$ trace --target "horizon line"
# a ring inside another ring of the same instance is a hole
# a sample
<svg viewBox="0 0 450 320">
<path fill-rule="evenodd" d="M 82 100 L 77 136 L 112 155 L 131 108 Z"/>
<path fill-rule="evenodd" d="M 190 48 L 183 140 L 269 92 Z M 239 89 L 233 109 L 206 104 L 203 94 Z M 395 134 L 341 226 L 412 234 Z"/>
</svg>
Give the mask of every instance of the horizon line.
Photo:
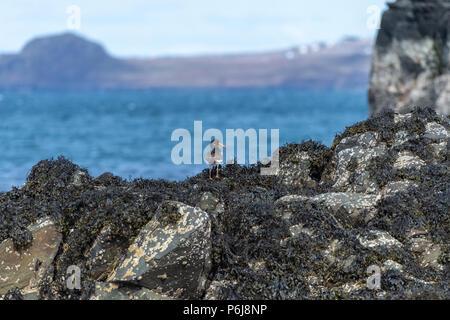
<svg viewBox="0 0 450 320">
<path fill-rule="evenodd" d="M 103 48 L 108 55 L 116 58 L 132 60 L 141 60 L 167 58 L 185 58 L 208 57 L 233 56 L 258 54 L 282 52 L 284 51 L 288 52 L 305 46 L 309 48 L 315 45 L 324 45 L 328 48 L 338 44 L 346 42 L 367 41 L 374 44 L 376 39 L 360 37 L 353 35 L 345 35 L 336 41 L 316 41 L 305 43 L 299 43 L 288 46 L 263 50 L 254 50 L 230 51 L 216 52 L 212 51 L 208 52 L 188 53 L 165 53 L 153 55 L 119 55 L 113 54 L 108 50 L 108 46 L 102 40 L 98 40 L 80 32 L 72 30 L 68 31 L 54 32 L 34 36 L 25 41 L 18 51 L 8 52 L 0 51 L 0 56 L 5 55 L 11 55 L 20 54 L 28 43 L 35 40 L 67 35 L 71 35 L 99 45 Z"/>
</svg>

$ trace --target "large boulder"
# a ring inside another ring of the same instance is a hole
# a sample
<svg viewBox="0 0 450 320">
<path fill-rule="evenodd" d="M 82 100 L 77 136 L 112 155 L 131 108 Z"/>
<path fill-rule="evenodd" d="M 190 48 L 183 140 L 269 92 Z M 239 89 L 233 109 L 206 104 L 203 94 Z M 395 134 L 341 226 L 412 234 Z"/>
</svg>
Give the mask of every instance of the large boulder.
<svg viewBox="0 0 450 320">
<path fill-rule="evenodd" d="M 383 191 L 388 184 L 408 180 L 419 180 L 428 176 L 429 166 L 442 166 L 446 161 L 448 152 L 447 147 L 450 136 L 450 120 L 446 117 L 433 114 L 427 109 L 419 109 L 412 113 L 403 115 L 391 113 L 386 113 L 372 117 L 366 121 L 356 124 L 345 131 L 334 140 L 332 148 L 334 152 L 333 159 L 330 163 L 329 174 L 326 178 L 330 178 L 332 191 L 345 192 L 356 192 L 370 194 L 377 194 Z"/>
<path fill-rule="evenodd" d="M 291 188 L 312 188 L 316 187 L 321 178 L 322 173 L 331 155 L 327 147 L 319 143 L 311 141 L 307 141 L 300 144 L 289 144 L 280 148 L 279 153 L 279 168 L 276 173 L 280 183 Z"/>
<path fill-rule="evenodd" d="M 207 213 L 198 208 L 189 206 L 179 202 L 167 201 L 160 206 L 156 215 L 141 231 L 133 243 L 128 249 L 125 257 L 108 279 L 109 282 L 132 283 L 175 298 L 199 298 L 204 294 L 206 279 L 211 267 L 210 255 L 211 247 L 211 222 Z"/>
<path fill-rule="evenodd" d="M 438 115 L 432 109 L 418 109 L 408 114 L 383 113 L 349 127 L 335 139 L 331 148 L 310 141 L 280 147 L 280 168 L 275 176 L 260 175 L 261 165 L 250 166 L 228 165 L 222 169 L 221 180 L 209 180 L 207 169 L 192 178 L 178 182 L 139 179 L 127 181 L 108 173 L 94 180 L 87 172 L 65 159 L 43 161 L 34 167 L 25 186 L 0 195 L 0 249 L 0 280 L 8 285 L 2 290 L 6 299 L 226 299 L 449 299 L 448 282 L 449 224 L 449 175 L 448 148 L 450 118 Z M 28 225 L 44 216 L 51 216 L 63 236 L 49 223 L 47 235 L 55 233 L 52 241 L 41 239 L 35 228 Z M 65 284 L 69 265 L 78 265 L 81 271 L 81 290 L 69 290 Z M 374 269 L 381 272 L 381 288 L 370 288 L 366 282 Z M 33 261 L 26 253 L 37 248 L 47 254 Z M 39 247 L 51 241 L 51 247 Z"/>
<path fill-rule="evenodd" d="M 94 294 L 90 298 L 90 300 L 169 300 L 169 298 L 165 296 L 155 293 L 150 290 L 146 288 L 122 287 L 118 284 L 97 282 L 94 289 Z"/>
<path fill-rule="evenodd" d="M 113 237 L 112 228 L 108 225 L 101 230 L 97 238 L 85 256 L 87 256 L 86 266 L 91 278 L 97 281 L 105 280 L 114 269 L 119 261 L 123 253 L 127 248 L 125 243 Z"/>
<path fill-rule="evenodd" d="M 304 280 L 305 292 L 298 291 L 296 298 L 355 299 L 361 298 L 372 299 L 393 299 L 432 298 L 445 299 L 448 295 L 445 285 L 446 280 L 445 269 L 443 263 L 448 246 L 443 250 L 439 240 L 434 239 L 429 230 L 411 230 L 402 237 L 394 227 L 387 227 L 371 221 L 354 224 L 349 223 L 348 214 L 361 211 L 361 207 L 373 211 L 372 218 L 381 213 L 374 200 L 365 195 L 343 194 L 330 193 L 314 197 L 288 196 L 276 201 L 278 214 L 286 223 L 289 231 L 288 236 L 281 240 L 282 250 L 285 254 L 289 254 L 291 263 L 306 268 L 295 272 Z M 366 285 L 371 267 L 380 270 L 381 288 L 373 290 Z M 223 288 L 216 286 L 221 283 L 214 282 L 214 288 L 209 289 L 207 297 L 214 297 L 214 293 L 220 289 L 222 293 L 231 287 Z M 282 279 L 290 279 L 286 274 Z M 296 245 L 301 247 L 294 249 Z"/>
</svg>

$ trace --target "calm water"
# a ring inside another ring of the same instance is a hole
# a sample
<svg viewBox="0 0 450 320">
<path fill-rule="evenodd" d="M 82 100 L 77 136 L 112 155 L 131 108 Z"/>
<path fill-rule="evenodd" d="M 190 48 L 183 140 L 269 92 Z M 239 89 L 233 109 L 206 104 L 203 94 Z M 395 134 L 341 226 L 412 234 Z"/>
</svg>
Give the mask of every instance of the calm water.
<svg viewBox="0 0 450 320">
<path fill-rule="evenodd" d="M 225 135 L 225 129 L 249 128 L 262 129 L 280 129 L 280 145 L 289 142 L 299 142 L 304 139 L 314 139 L 330 145 L 336 133 L 340 132 L 347 126 L 368 117 L 368 109 L 365 92 L 320 92 L 266 89 L 203 89 L 189 90 L 160 89 L 147 91 L 67 92 L 36 92 L 32 93 L 0 92 L 0 192 L 23 184 L 32 166 L 40 160 L 61 155 L 88 169 L 91 175 L 95 176 L 108 171 L 126 178 L 165 178 L 171 180 L 180 180 L 197 173 L 206 166 L 189 165 L 175 166 L 171 160 L 171 150 L 177 143 L 171 141 L 172 130 L 183 127 L 193 133 L 193 120 L 203 120 L 203 131 L 209 128 L 219 128 Z"/>
</svg>

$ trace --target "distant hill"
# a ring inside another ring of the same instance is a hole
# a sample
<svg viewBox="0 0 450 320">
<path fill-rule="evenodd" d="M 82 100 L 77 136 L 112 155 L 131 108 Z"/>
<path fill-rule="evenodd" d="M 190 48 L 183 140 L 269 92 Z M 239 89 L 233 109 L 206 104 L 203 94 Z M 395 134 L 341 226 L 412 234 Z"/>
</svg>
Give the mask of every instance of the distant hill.
<svg viewBox="0 0 450 320">
<path fill-rule="evenodd" d="M 64 34 L 34 39 L 26 44 L 19 54 L 4 56 L 0 56 L 0 87 L 7 88 L 74 88 L 103 87 L 108 84 L 108 79 L 128 70 L 127 63 L 112 57 L 99 45 L 72 34 Z"/>
<path fill-rule="evenodd" d="M 349 38 L 333 46 L 321 44 L 291 48 L 284 50 L 260 53 L 187 57 L 167 57 L 143 59 L 121 59 L 110 56 L 103 47 L 98 44 L 71 33 L 37 38 L 26 44 L 19 54 L 0 55 L 0 89 L 15 89 L 20 88 L 33 89 L 134 88 L 173 87 L 265 87 L 326 88 L 366 88 L 368 84 L 372 45 L 372 41 Z"/>
</svg>

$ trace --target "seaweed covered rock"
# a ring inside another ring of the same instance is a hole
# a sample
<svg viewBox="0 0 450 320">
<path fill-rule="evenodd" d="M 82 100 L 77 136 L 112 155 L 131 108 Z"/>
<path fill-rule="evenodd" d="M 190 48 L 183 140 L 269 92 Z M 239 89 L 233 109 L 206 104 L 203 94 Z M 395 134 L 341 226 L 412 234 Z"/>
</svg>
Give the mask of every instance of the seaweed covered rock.
<svg viewBox="0 0 450 320">
<path fill-rule="evenodd" d="M 289 227 L 290 235 L 283 240 L 283 246 L 289 247 L 292 242 L 301 240 L 302 249 L 307 245 L 308 255 L 300 258 L 300 262 L 307 263 L 307 268 L 295 271 L 297 275 L 301 274 L 301 279 L 309 279 L 306 283 L 308 289 L 296 298 L 319 298 L 323 299 L 334 298 L 356 299 L 361 298 L 374 299 L 379 298 L 390 299 L 407 298 L 443 298 L 449 295 L 445 288 L 449 277 L 445 274 L 443 265 L 426 265 L 426 256 L 435 263 L 443 258 L 437 244 L 429 240 L 423 244 L 423 248 L 414 247 L 422 253 L 413 252 L 405 240 L 393 236 L 393 232 L 378 229 L 371 223 L 350 224 L 345 211 L 338 213 L 331 207 L 317 206 L 312 200 L 292 198 L 277 202 L 277 210 L 281 211 Z M 368 269 L 375 266 L 382 270 L 381 278 L 385 282 L 379 290 L 370 290 L 367 285 Z M 290 263 L 296 263 L 294 258 Z M 302 265 L 298 262 L 298 268 Z"/>
<path fill-rule="evenodd" d="M 337 136 L 332 147 L 334 151 L 333 158 L 330 162 L 328 170 L 333 190 L 343 192 L 357 192 L 371 194 L 379 194 L 389 183 L 401 181 L 410 176 L 412 181 L 419 179 L 423 172 L 433 168 L 445 171 L 448 152 L 448 145 L 450 122 L 447 117 L 437 115 L 429 109 L 418 109 L 413 112 L 405 115 L 400 115 L 388 112 L 376 116 L 347 128 L 343 134 Z"/>
<path fill-rule="evenodd" d="M 445 288 L 449 279 L 444 270 L 448 265 L 449 198 L 448 159 L 449 118 L 436 115 L 431 109 L 417 109 L 411 113 L 403 115 L 386 112 L 350 127 L 336 138 L 331 149 L 320 148 L 314 162 L 304 149 L 307 145 L 289 145 L 280 149 L 280 177 L 291 186 L 287 196 L 282 189 L 278 189 L 277 196 L 269 201 L 242 200 L 228 206 L 216 225 L 214 248 L 216 270 L 205 298 L 212 299 L 247 298 L 255 299 L 352 298 L 448 298 L 448 292 Z M 378 266 L 383 270 L 381 290 L 370 290 L 367 285 L 368 268 Z M 316 185 L 307 183 L 314 177 L 318 180 Z M 291 172 L 287 163 L 294 159 Z M 318 149 L 310 145 L 309 151 Z M 311 171 L 313 162 L 317 170 Z"/>
<path fill-rule="evenodd" d="M 285 208 L 282 212 L 283 217 L 287 218 L 296 212 L 298 204 L 305 201 L 317 208 L 322 208 L 329 211 L 332 215 L 339 215 L 342 220 L 349 224 L 367 223 L 373 216 L 376 210 L 375 206 L 379 196 L 373 195 L 368 195 L 360 193 L 345 192 L 339 193 L 329 192 L 331 193 L 325 193 L 312 197 L 306 197 L 299 195 L 284 196 L 275 203 Z"/>
<path fill-rule="evenodd" d="M 374 213 L 377 200 L 377 195 L 369 195 L 358 193 L 344 192 L 342 193 L 325 193 L 314 197 L 309 200 L 318 206 L 322 206 L 338 214 L 342 214 L 343 219 L 352 223 L 366 223 L 370 220 Z"/>
<path fill-rule="evenodd" d="M 27 281 L 9 285 L 3 291 L 5 299 L 157 299 L 161 298 L 238 299 L 448 299 L 450 235 L 449 206 L 449 156 L 450 120 L 429 109 L 418 109 L 406 114 L 384 112 L 352 126 L 337 136 L 330 148 L 311 141 L 283 146 L 279 151 L 280 168 L 275 176 L 260 175 L 263 164 L 248 166 L 228 164 L 222 168 L 221 178 L 210 181 L 207 170 L 180 182 L 138 179 L 129 182 L 108 172 L 94 179 L 85 170 L 63 158 L 42 161 L 33 167 L 25 185 L 0 194 L 0 246 L 7 243 L 12 258 L 33 260 L 39 271 L 27 271 Z M 47 264 L 35 253 L 31 256 L 20 256 L 20 252 L 29 252 L 37 245 L 35 233 L 29 227 L 44 218 L 54 222 L 52 232 L 60 234 Z M 75 264 L 81 271 L 81 290 L 72 290 L 66 287 L 67 268 Z M 371 288 L 367 282 L 372 270 L 380 271 L 381 288 Z M 16 271 L 0 262 L 0 280 L 17 276 Z"/>
<path fill-rule="evenodd" d="M 128 248 L 126 256 L 122 263 L 117 267 L 107 280 L 111 282 L 130 283 L 154 290 L 157 292 L 177 298 L 198 298 L 202 296 L 205 289 L 206 281 L 211 265 L 210 258 L 211 252 L 211 225 L 208 213 L 178 202 L 164 202 L 160 207 L 155 217 L 142 229 L 132 245 Z"/>
</svg>

